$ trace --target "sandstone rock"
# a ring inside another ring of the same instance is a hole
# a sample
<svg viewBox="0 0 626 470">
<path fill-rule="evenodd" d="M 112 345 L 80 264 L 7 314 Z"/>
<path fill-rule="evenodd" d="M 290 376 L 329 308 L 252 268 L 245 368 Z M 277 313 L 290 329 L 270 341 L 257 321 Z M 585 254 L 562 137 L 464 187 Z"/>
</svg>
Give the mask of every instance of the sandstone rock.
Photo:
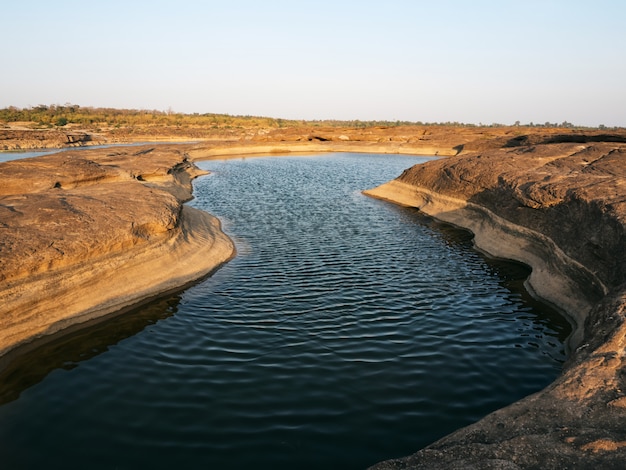
<svg viewBox="0 0 626 470">
<path fill-rule="evenodd" d="M 421 208 L 425 213 L 473 230 L 477 246 L 489 253 L 526 262 L 534 268 L 529 283 L 539 295 L 564 309 L 576 323 L 571 356 L 561 376 L 546 389 L 496 412 L 406 458 L 381 463 L 375 468 L 622 468 L 626 457 L 626 378 L 624 362 L 626 343 L 626 284 L 624 262 L 625 184 L 624 133 L 556 131 L 528 134 L 517 128 L 460 128 L 423 126 L 407 128 L 321 129 L 317 127 L 268 130 L 243 138 L 234 131 L 208 144 L 180 146 L 152 146 L 72 152 L 0 165 L 0 355 L 26 341 L 110 312 L 202 276 L 232 256 L 233 247 L 212 217 L 181 204 L 191 197 L 191 179 L 200 173 L 190 160 L 226 156 L 295 152 L 347 151 L 444 155 L 451 157 L 407 170 L 400 178 L 369 192 L 374 196 Z M 136 139 L 156 137 L 149 133 L 134 133 Z M 25 148 L 37 141 L 14 140 Z M 196 138 L 182 130 L 174 135 Z M 308 141 L 313 134 L 323 139 Z"/>
<path fill-rule="evenodd" d="M 417 166 L 405 171 L 398 179 L 366 193 L 417 208 L 438 218 L 473 230 L 477 247 L 489 253 L 526 262 L 534 268 L 529 283 L 540 296 L 563 308 L 577 325 L 571 340 L 572 353 L 560 377 L 547 388 L 446 437 L 411 456 L 378 464 L 375 469 L 490 468 L 498 469 L 521 468 L 622 468 L 626 459 L 626 407 L 626 271 L 626 146 L 621 139 L 584 138 L 557 139 L 533 136 L 496 149 L 490 148 Z"/>
<path fill-rule="evenodd" d="M 54 129 L 0 129 L 0 150 L 19 150 L 49 148 L 78 147 L 93 145 L 99 145 L 107 141 L 104 137 L 83 131 Z"/>
<path fill-rule="evenodd" d="M 210 272 L 233 255 L 233 245 L 219 229 L 219 223 L 208 214 L 183 206 L 183 202 L 191 198 L 191 179 L 201 173 L 180 150 L 165 146 L 125 149 L 69 152 L 0 164 L 0 266 L 0 355 L 29 340 L 114 311 L 150 296 L 181 286 Z"/>
</svg>

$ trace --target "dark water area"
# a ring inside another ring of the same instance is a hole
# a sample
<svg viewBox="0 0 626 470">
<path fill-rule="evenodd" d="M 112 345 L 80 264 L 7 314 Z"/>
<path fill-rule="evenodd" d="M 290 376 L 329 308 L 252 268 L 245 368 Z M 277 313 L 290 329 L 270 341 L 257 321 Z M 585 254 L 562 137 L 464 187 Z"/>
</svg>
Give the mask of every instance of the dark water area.
<svg viewBox="0 0 626 470">
<path fill-rule="evenodd" d="M 406 168 L 428 159 L 408 156 L 339 154 L 322 156 L 236 159 L 200 163 L 213 174 L 196 180 L 194 205 L 218 216 L 237 245 L 238 256 L 212 276 L 186 290 L 163 297 L 91 327 L 58 338 L 13 361 L 0 375 L 0 461 L 3 468 L 88 468 L 92 469 L 181 468 L 361 469 L 385 459 L 407 455 L 450 432 L 548 385 L 558 374 L 565 357 L 563 343 L 570 331 L 569 323 L 549 308 L 533 300 L 522 288 L 529 269 L 518 264 L 488 259 L 472 249 L 471 234 L 425 217 L 417 211 L 362 196 L 361 191 L 394 178 Z"/>
</svg>

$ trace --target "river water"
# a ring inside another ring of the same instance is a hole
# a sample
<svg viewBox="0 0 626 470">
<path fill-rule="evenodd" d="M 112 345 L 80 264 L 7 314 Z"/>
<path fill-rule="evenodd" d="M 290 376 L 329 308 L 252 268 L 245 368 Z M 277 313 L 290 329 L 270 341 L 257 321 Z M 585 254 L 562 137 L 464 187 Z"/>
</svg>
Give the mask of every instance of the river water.
<svg viewBox="0 0 626 470">
<path fill-rule="evenodd" d="M 35 150 L 7 151 L 0 151 L 0 163 L 10 161 L 36 157 L 48 155 L 65 151 L 70 151 L 108 148 L 123 147 L 130 147 L 150 144 L 151 145 L 161 145 L 171 143 L 166 141 L 167 142 L 138 142 L 134 143 L 112 144 L 95 145 L 71 147 L 47 149 L 43 150 L 39 149 Z M 192 142 L 184 142 L 188 144 Z"/>
<path fill-rule="evenodd" d="M 244 158 L 200 163 L 213 174 L 196 180 L 194 205 L 217 215 L 237 246 L 238 256 L 205 281 L 89 328 L 62 337 L 18 359 L 0 377 L 0 461 L 3 468 L 159 469 L 184 468 L 236 469 L 247 468 L 364 468 L 381 460 L 410 454 L 440 437 L 547 385 L 556 377 L 565 358 L 563 343 L 571 328 L 564 319 L 545 306 L 532 300 L 522 288 L 528 269 L 517 264 L 487 259 L 472 249 L 470 234 L 422 216 L 418 211 L 365 197 L 360 192 L 396 177 L 402 170 L 428 158 L 385 155 L 340 154 L 317 156 Z"/>
</svg>

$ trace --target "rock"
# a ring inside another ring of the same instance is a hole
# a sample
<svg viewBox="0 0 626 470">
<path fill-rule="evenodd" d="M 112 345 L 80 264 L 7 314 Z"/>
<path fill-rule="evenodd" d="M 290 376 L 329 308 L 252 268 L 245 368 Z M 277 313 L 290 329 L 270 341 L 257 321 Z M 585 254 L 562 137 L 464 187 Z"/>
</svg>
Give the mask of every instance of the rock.
<svg viewBox="0 0 626 470">
<path fill-rule="evenodd" d="M 478 247 L 493 255 L 522 261 L 534 267 L 528 285 L 540 296 L 561 307 L 577 325 L 570 342 L 572 353 L 560 377 L 545 389 L 448 436 L 409 457 L 380 463 L 374 468 L 467 468 L 506 469 L 529 468 L 622 468 L 626 457 L 626 365 L 626 279 L 625 264 L 626 174 L 624 133 L 557 131 L 526 134 L 516 128 L 496 129 L 425 126 L 362 129 L 314 128 L 277 129 L 257 134 L 245 143 L 236 138 L 212 144 L 177 146 L 149 146 L 72 152 L 0 164 L 0 355 L 30 340 L 115 311 L 137 301 L 180 286 L 207 273 L 231 257 L 234 249 L 213 217 L 182 204 L 191 197 L 191 180 L 201 173 L 189 160 L 257 153 L 346 151 L 451 155 L 408 170 L 397 179 L 367 193 L 414 207 L 438 218 L 472 230 Z M 308 136 L 322 137 L 309 143 Z M 31 145 L 17 139 L 15 145 Z"/>
<path fill-rule="evenodd" d="M 367 192 L 373 196 L 417 207 L 437 218 L 473 230 L 477 247 L 491 254 L 522 261 L 534 267 L 529 283 L 535 292 L 563 309 L 576 322 L 575 332 L 570 341 L 572 352 L 559 378 L 544 390 L 489 415 L 475 424 L 457 431 L 411 456 L 378 464 L 374 469 L 491 468 L 622 468 L 626 459 L 626 346 L 626 147 L 622 140 L 596 138 L 548 139 L 533 136 L 518 141 L 518 145 L 507 145 L 431 162 L 408 169 L 398 179 Z"/>
<path fill-rule="evenodd" d="M 4 182 L 0 189 L 0 355 L 30 340 L 117 310 L 146 298 L 182 285 L 205 275 L 230 258 L 234 250 L 232 243 L 221 231 L 217 219 L 182 204 L 191 197 L 191 179 L 202 172 L 189 161 L 184 153 L 172 147 L 158 147 L 68 152 L 0 164 L 0 179 Z"/>
<path fill-rule="evenodd" d="M 88 132 L 76 130 L 46 129 L 0 129 L 0 150 L 19 150 L 49 148 L 79 147 L 91 145 L 99 145 L 107 141 L 101 136 Z"/>
</svg>

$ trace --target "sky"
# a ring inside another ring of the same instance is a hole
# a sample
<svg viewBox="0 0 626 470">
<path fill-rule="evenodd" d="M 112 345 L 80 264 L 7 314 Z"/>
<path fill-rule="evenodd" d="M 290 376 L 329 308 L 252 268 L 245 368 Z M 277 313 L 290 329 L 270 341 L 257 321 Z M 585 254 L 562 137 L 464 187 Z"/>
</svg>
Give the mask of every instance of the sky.
<svg viewBox="0 0 626 470">
<path fill-rule="evenodd" d="M 0 107 L 60 104 L 184 112 L 263 116 L 288 119 L 321 119 L 483 123 L 569 123 L 588 126 L 626 126 L 626 2 L 622 0 L 529 0 L 523 1 L 397 0 L 287 0 L 105 0 L 0 0 Z"/>
</svg>

